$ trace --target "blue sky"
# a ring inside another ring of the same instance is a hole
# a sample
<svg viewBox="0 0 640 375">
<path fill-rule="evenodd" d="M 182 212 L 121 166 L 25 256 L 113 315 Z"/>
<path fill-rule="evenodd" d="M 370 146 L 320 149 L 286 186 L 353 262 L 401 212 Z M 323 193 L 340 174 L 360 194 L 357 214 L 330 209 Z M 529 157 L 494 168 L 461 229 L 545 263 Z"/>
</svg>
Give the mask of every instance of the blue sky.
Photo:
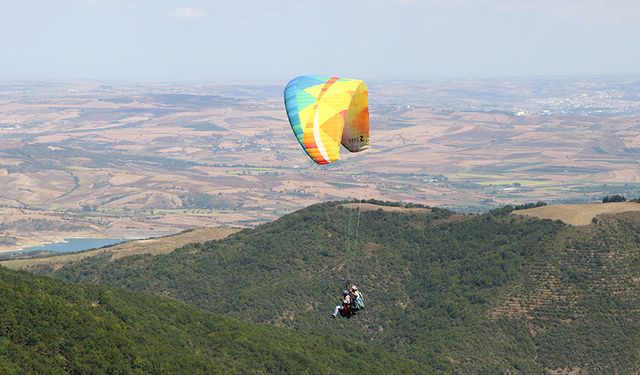
<svg viewBox="0 0 640 375">
<path fill-rule="evenodd" d="M 310 1 L 276 0 L 192 1 L 163 0 L 0 0 L 0 78 L 39 79 L 151 80 L 160 81 L 205 80 L 284 80 L 299 74 L 335 74 L 371 79 L 486 78 L 490 77 L 601 74 L 640 74 L 640 0 L 322 0 Z"/>
</svg>

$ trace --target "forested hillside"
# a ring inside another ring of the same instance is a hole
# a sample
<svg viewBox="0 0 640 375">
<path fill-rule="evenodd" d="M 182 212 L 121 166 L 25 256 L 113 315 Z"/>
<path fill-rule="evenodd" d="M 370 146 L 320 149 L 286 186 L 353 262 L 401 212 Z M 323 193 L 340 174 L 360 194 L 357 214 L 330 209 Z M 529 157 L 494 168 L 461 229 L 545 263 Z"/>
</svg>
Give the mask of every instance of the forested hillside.
<svg viewBox="0 0 640 375">
<path fill-rule="evenodd" d="M 364 371 L 368 373 L 387 374 L 397 372 L 418 374 L 431 373 L 424 366 L 353 340 L 294 332 L 288 330 L 245 322 L 207 312 L 190 305 L 165 298 L 102 287 L 73 285 L 23 272 L 13 271 L 0 267 L 0 374 L 294 374 L 334 374 L 338 368 L 345 373 Z"/>
<path fill-rule="evenodd" d="M 337 203 L 318 204 L 252 230 L 244 230 L 224 240 L 190 245 L 168 255 L 131 257 L 113 260 L 106 256 L 88 259 L 65 267 L 55 273 L 58 277 L 77 282 L 106 284 L 173 297 L 206 309 L 244 319 L 318 333 L 329 332 L 383 345 L 389 350 L 450 373 L 537 373 L 565 368 L 597 374 L 637 372 L 640 368 L 640 306 L 638 281 L 640 276 L 640 217 L 634 213 L 600 219 L 589 227 L 575 228 L 556 221 L 512 216 L 509 207 L 481 215 L 462 215 L 443 210 L 386 212 L 380 209 L 358 213 Z M 344 286 L 347 272 L 365 294 L 367 309 L 354 319 L 336 321 L 328 318 L 337 294 Z"/>
</svg>

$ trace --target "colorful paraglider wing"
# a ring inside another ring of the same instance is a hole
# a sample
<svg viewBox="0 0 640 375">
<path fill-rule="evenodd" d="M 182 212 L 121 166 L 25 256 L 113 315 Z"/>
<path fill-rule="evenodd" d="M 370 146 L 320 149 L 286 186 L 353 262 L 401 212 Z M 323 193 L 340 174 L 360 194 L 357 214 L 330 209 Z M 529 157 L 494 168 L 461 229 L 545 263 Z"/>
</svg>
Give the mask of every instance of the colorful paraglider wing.
<svg viewBox="0 0 640 375">
<path fill-rule="evenodd" d="M 302 147 L 312 160 L 319 164 L 326 164 L 339 160 L 340 145 L 345 146 L 350 152 L 357 152 L 369 148 L 369 128 L 368 95 L 367 88 L 363 81 L 336 77 L 300 76 L 289 82 L 284 92 L 286 109 L 292 129 Z"/>
</svg>

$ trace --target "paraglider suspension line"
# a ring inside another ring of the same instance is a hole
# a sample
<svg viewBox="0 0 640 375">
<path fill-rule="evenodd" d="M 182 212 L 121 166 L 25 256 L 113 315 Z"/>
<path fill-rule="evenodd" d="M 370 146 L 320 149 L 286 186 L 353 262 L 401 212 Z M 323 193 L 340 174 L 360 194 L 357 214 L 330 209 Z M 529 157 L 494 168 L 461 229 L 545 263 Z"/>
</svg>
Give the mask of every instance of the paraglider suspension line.
<svg viewBox="0 0 640 375">
<path fill-rule="evenodd" d="M 348 231 L 348 236 L 349 240 L 347 242 L 347 251 L 345 255 L 344 269 L 345 271 L 345 289 L 348 289 L 350 281 L 349 262 L 351 258 L 351 252 L 357 249 L 359 230 L 360 212 L 361 213 L 360 207 L 357 207 L 357 213 L 355 230 L 355 234 L 353 237 L 353 245 L 352 247 L 351 233 L 352 209 L 349 214 Z"/>
<path fill-rule="evenodd" d="M 352 216 L 353 210 L 349 210 L 348 230 L 347 231 L 347 247 L 344 258 L 344 266 L 343 264 L 344 273 L 346 281 L 345 280 L 346 284 L 348 284 L 350 277 L 348 265 L 349 255 L 351 251 L 351 228 Z"/>
</svg>

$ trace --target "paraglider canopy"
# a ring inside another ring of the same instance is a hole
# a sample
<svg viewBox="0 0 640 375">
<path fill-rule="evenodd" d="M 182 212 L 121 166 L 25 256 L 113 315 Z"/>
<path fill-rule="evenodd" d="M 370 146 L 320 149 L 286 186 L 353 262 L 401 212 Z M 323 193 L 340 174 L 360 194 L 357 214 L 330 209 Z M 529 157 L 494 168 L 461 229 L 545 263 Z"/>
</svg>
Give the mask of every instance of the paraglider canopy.
<svg viewBox="0 0 640 375">
<path fill-rule="evenodd" d="M 302 147 L 311 159 L 318 164 L 326 164 L 339 160 L 339 153 L 341 144 L 351 152 L 358 152 L 369 148 L 369 134 L 370 128 L 368 106 L 368 93 L 365 83 L 360 80 L 336 77 L 300 76 L 290 81 L 284 91 L 286 111 L 293 131 Z"/>
</svg>

